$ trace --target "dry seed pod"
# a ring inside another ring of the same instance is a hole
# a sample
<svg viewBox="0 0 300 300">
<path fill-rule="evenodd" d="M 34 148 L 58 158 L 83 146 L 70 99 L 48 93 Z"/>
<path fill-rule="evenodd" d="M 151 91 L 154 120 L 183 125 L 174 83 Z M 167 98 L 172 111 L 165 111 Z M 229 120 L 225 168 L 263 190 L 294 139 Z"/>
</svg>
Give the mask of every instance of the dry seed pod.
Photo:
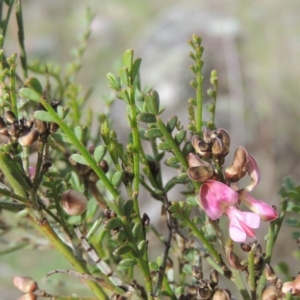
<svg viewBox="0 0 300 300">
<path fill-rule="evenodd" d="M 203 134 L 203 138 L 206 143 L 210 143 L 211 142 L 212 130 L 206 127 L 205 126 L 202 132 Z"/>
<path fill-rule="evenodd" d="M 190 167 L 187 171 L 188 176 L 193 180 L 199 182 L 204 182 L 212 178 L 214 174 L 214 171 L 212 167 L 208 167 L 201 166 L 197 167 Z"/>
<path fill-rule="evenodd" d="M 88 178 L 89 182 L 94 183 L 96 183 L 99 179 L 99 178 L 94 171 L 91 171 L 88 176 Z"/>
<path fill-rule="evenodd" d="M 204 156 L 206 155 L 210 147 L 209 144 L 205 143 L 206 142 L 199 137 L 200 136 L 194 135 L 193 135 L 191 139 L 191 142 L 195 150 L 199 155 Z"/>
<path fill-rule="evenodd" d="M 142 217 L 142 223 L 144 228 L 147 228 L 145 227 L 149 226 L 150 222 L 150 218 L 149 217 L 145 212 Z"/>
<path fill-rule="evenodd" d="M 41 134 L 45 133 L 47 129 L 47 127 L 46 123 L 38 119 L 36 119 L 34 120 L 35 126 L 35 127 L 39 132 Z"/>
<path fill-rule="evenodd" d="M 277 280 L 277 277 L 273 269 L 270 265 L 266 263 L 264 269 L 264 273 L 266 277 L 267 281 L 268 281 L 273 284 L 276 284 Z"/>
<path fill-rule="evenodd" d="M 218 283 L 218 273 L 214 268 L 212 271 L 211 269 L 210 276 L 210 286 L 212 286 L 214 288 Z"/>
<path fill-rule="evenodd" d="M 75 190 L 70 189 L 63 192 L 61 196 L 61 203 L 62 207 L 67 214 L 72 215 L 80 215 L 86 211 L 87 209 L 88 201 L 85 195 Z"/>
<path fill-rule="evenodd" d="M 6 121 L 10 124 L 12 124 L 17 121 L 15 114 L 11 111 L 9 110 L 8 109 L 5 113 L 5 117 Z"/>
<path fill-rule="evenodd" d="M 3 118 L 1 116 L 0 119 L 0 133 L 2 129 L 6 128 L 6 123 L 5 123 Z"/>
<path fill-rule="evenodd" d="M 109 167 L 107 161 L 104 159 L 102 159 L 98 164 L 99 168 L 100 166 L 101 168 L 105 174 L 106 173 L 107 173 L 109 169 Z"/>
<path fill-rule="evenodd" d="M 201 269 L 202 268 L 197 267 L 199 266 L 193 265 L 192 268 L 192 274 L 197 280 L 201 280 L 203 277 L 203 273 Z"/>
<path fill-rule="evenodd" d="M 30 293 L 35 291 L 38 289 L 38 285 L 36 281 L 34 281 L 31 277 L 25 276 L 14 276 L 12 278 L 14 286 L 22 292 L 25 293 Z"/>
<path fill-rule="evenodd" d="M 209 288 L 206 288 L 202 289 L 198 289 L 198 293 L 197 295 L 198 299 L 209 299 L 211 296 L 211 290 L 210 292 Z"/>
<path fill-rule="evenodd" d="M 245 252 L 250 252 L 251 248 L 251 246 L 249 244 L 245 243 L 241 243 L 240 245 L 242 250 Z"/>
<path fill-rule="evenodd" d="M 208 167 L 211 165 L 208 162 L 202 159 L 197 155 L 193 153 L 189 153 L 187 157 L 187 160 L 189 167 L 194 167 L 203 166 Z"/>
<path fill-rule="evenodd" d="M 184 290 L 186 295 L 195 295 L 196 297 L 197 291 L 198 290 L 196 286 L 186 286 Z"/>
<path fill-rule="evenodd" d="M 25 294 L 18 298 L 17 300 L 35 300 L 37 299 L 37 295 L 36 295 L 32 293 L 28 293 L 26 294 Z"/>
<path fill-rule="evenodd" d="M 224 289 L 222 290 L 217 290 L 214 294 L 212 300 L 230 300 L 231 298 L 230 292 Z"/>
<path fill-rule="evenodd" d="M 229 254 L 228 259 L 230 266 L 240 271 L 246 270 L 244 269 L 248 267 L 247 266 L 246 264 L 242 264 L 240 259 L 235 253 L 231 251 Z"/>
<path fill-rule="evenodd" d="M 268 285 L 263 291 L 261 296 L 261 300 L 277 300 L 279 295 L 278 296 L 278 291 L 274 285 Z"/>
<path fill-rule="evenodd" d="M 19 124 L 17 123 L 15 123 L 11 125 L 8 129 L 8 134 L 13 137 L 17 136 L 19 134 L 20 130 Z"/>
<path fill-rule="evenodd" d="M 39 135 L 39 134 L 38 130 L 34 129 L 30 130 L 31 129 L 24 129 L 21 133 L 21 134 L 18 140 L 20 145 L 24 147 L 27 147 L 32 145 L 38 139 Z"/>
<path fill-rule="evenodd" d="M 216 138 L 213 143 L 212 148 L 212 150 L 211 148 L 213 154 L 217 156 L 220 155 L 222 155 L 223 151 L 223 146 L 221 140 L 218 138 Z"/>
<path fill-rule="evenodd" d="M 50 131 L 51 133 L 55 133 L 59 128 L 59 125 L 56 123 L 51 123 L 50 126 Z"/>
<path fill-rule="evenodd" d="M 222 155 L 225 156 L 229 153 L 230 143 L 230 137 L 227 131 L 221 128 L 217 130 L 217 135 L 220 140 L 221 140 L 223 148 Z"/>
</svg>

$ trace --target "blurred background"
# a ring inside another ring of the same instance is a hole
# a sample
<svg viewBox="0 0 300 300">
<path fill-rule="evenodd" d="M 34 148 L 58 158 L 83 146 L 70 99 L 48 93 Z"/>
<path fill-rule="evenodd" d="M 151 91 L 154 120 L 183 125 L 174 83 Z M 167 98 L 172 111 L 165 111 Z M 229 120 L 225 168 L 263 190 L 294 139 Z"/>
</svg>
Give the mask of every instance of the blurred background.
<svg viewBox="0 0 300 300">
<path fill-rule="evenodd" d="M 232 141 L 231 152 L 238 146 L 244 146 L 257 161 L 261 171 L 261 182 L 253 194 L 257 198 L 276 205 L 280 202 L 277 192 L 280 187 L 283 177 L 291 174 L 297 183 L 300 178 L 299 158 L 300 144 L 298 140 L 300 115 L 299 102 L 300 13 L 300 1 L 249 1 L 161 0 L 114 0 L 66 1 L 28 0 L 23 2 L 25 33 L 25 42 L 29 62 L 38 59 L 63 64 L 71 60 L 71 49 L 78 45 L 78 36 L 84 32 L 85 10 L 88 5 L 95 16 L 92 25 L 92 31 L 87 51 L 84 56 L 84 65 L 76 81 L 86 88 L 93 87 L 93 92 L 88 106 L 99 112 L 102 110 L 101 98 L 112 93 L 107 86 L 106 72 L 118 73 L 121 56 L 129 48 L 134 49 L 136 57 L 142 57 L 141 77 L 143 86 L 151 85 L 158 91 L 162 104 L 167 105 L 163 117 L 165 121 L 177 113 L 187 123 L 187 100 L 195 94 L 189 83 L 193 76 L 189 68 L 193 61 L 187 56 L 190 51 L 187 41 L 194 33 L 203 37 L 205 90 L 209 87 L 210 72 L 215 68 L 219 75 L 219 95 L 218 99 L 216 125 L 225 128 L 230 134 Z M 16 299 L 18 294 L 12 286 L 10 278 L 17 274 L 27 274 L 39 280 L 50 270 L 57 267 L 67 269 L 71 267 L 55 251 L 47 250 L 39 252 L 29 249 L 0 257 L 0 295 L 7 295 L 5 299 Z M 278 263 L 283 257 L 290 267 L 296 262 L 290 253 L 297 248 L 296 242 L 290 239 L 291 229 L 285 229 L 279 238 L 273 262 Z M 10 26 L 6 47 L 6 54 L 19 53 L 17 42 L 17 28 L 14 19 Z M 67 283 L 61 282 L 61 289 L 73 282 L 72 290 L 80 292 L 82 285 L 78 280 L 68 277 Z M 120 136 L 126 120 L 115 118 L 115 126 Z M 51 292 L 51 284 L 57 282 L 58 275 L 44 282 L 46 290 Z M 150 217 L 155 219 L 160 213 L 154 204 L 150 210 Z M 257 239 L 262 241 L 267 227 L 263 227 Z M 116 116 L 121 108 L 116 104 L 112 114 Z M 294 276 L 299 270 L 296 266 L 291 270 Z M 52 286 L 56 293 L 60 292 L 57 286 Z M 179 200 L 183 197 L 179 195 L 172 200 Z M 205 99 L 210 100 L 205 92 Z"/>
</svg>

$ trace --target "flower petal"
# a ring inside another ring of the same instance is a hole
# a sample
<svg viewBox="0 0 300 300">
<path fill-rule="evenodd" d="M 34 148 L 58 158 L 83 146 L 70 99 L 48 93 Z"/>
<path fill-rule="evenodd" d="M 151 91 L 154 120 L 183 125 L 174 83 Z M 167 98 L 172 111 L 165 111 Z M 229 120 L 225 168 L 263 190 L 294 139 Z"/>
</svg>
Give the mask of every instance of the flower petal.
<svg viewBox="0 0 300 300">
<path fill-rule="evenodd" d="M 239 193 L 239 199 L 250 209 L 258 215 L 262 221 L 272 221 L 278 218 L 278 214 L 275 209 L 263 201 L 255 199 L 245 190 L 244 190 Z"/>
<path fill-rule="evenodd" d="M 201 185 L 199 196 L 201 204 L 203 209 L 209 217 L 210 219 L 215 220 L 221 217 L 227 208 L 228 207 L 238 202 L 238 196 L 237 192 L 236 192 L 226 185 L 217 181 L 209 180 Z"/>
<path fill-rule="evenodd" d="M 229 231 L 231 239 L 236 242 L 244 242 L 246 239 L 247 234 L 250 237 L 255 237 L 255 233 L 253 229 L 259 228 L 260 223 L 260 219 L 259 216 L 253 213 L 249 212 L 243 212 L 239 210 L 236 207 L 232 206 L 227 208 L 226 213 L 228 217 L 230 222 L 229 225 Z"/>
<path fill-rule="evenodd" d="M 251 183 L 245 188 L 247 191 L 252 191 L 260 181 L 260 173 L 256 160 L 250 155 L 248 155 L 248 161 L 246 166 L 247 172 L 251 179 Z"/>
</svg>

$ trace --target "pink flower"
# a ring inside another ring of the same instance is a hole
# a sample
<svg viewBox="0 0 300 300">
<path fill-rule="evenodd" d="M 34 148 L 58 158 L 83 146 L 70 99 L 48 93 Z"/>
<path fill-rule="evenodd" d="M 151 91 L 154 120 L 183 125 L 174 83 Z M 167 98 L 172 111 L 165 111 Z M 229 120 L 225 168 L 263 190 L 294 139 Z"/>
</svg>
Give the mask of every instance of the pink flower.
<svg viewBox="0 0 300 300">
<path fill-rule="evenodd" d="M 260 219 L 258 215 L 254 213 L 248 212 L 243 212 L 233 206 L 231 206 L 226 209 L 226 215 L 228 216 L 229 220 L 229 233 L 232 240 L 236 242 L 243 242 L 245 241 L 247 236 L 251 237 L 255 237 L 255 233 L 253 229 L 255 229 L 259 228 L 260 223 Z"/>
<path fill-rule="evenodd" d="M 202 207 L 210 219 L 215 220 L 220 218 L 225 212 L 228 207 L 237 203 L 238 201 L 238 193 L 229 187 L 222 183 L 217 181 L 209 180 L 202 184 L 200 191 L 200 199 Z"/>
<path fill-rule="evenodd" d="M 250 194 L 246 191 L 244 190 L 239 193 L 239 198 L 247 207 L 258 215 L 262 221 L 272 221 L 278 218 L 278 214 L 275 209 L 266 203 L 260 200 L 258 200 L 250 196 Z"/>
</svg>

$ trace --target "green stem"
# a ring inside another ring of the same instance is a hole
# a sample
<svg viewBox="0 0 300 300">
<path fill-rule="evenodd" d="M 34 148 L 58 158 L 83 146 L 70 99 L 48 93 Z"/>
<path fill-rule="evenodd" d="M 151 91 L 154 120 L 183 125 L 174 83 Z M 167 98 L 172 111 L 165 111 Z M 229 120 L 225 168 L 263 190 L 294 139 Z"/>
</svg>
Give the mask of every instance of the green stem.
<svg viewBox="0 0 300 300">
<path fill-rule="evenodd" d="M 234 280 L 234 281 L 241 294 L 243 298 L 243 300 L 251 300 L 251 299 L 247 290 L 244 282 L 242 278 L 241 273 L 237 270 L 233 268 L 231 268 L 232 274 L 233 272 Z"/>
<path fill-rule="evenodd" d="M 254 261 L 254 254 L 252 249 L 248 254 L 248 268 L 249 276 L 248 280 L 250 287 L 251 296 L 251 300 L 256 300 L 256 282 L 255 278 Z"/>
<path fill-rule="evenodd" d="M 86 274 L 90 274 L 87 268 L 74 256 L 70 248 L 63 243 L 56 234 L 51 227 L 46 219 L 43 220 L 43 221 L 39 223 L 39 227 L 40 229 L 46 237 L 50 239 L 50 240 L 54 245 L 57 250 L 66 257 L 66 258 L 75 268 L 78 272 Z M 86 283 L 99 299 L 108 299 L 107 295 L 104 292 L 100 286 L 96 283 L 92 281 L 86 280 Z"/>
<path fill-rule="evenodd" d="M 75 134 L 64 121 L 60 118 L 52 107 L 45 99 L 41 98 L 40 99 L 41 103 L 49 113 L 53 119 L 55 123 L 57 123 L 62 131 L 67 135 L 70 140 L 70 141 L 77 149 L 85 159 L 89 165 L 93 170 L 114 198 L 117 198 L 119 195 L 119 193 L 112 184 L 106 176 L 102 169 L 98 167 L 96 162 L 84 145 L 78 140 Z M 116 213 L 120 214 L 120 212 Z"/>
<path fill-rule="evenodd" d="M 189 168 L 188 163 L 182 152 L 177 144 L 169 132 L 166 126 L 162 121 L 158 115 L 156 118 L 156 123 L 159 129 L 162 133 L 167 142 L 172 146 L 172 150 L 175 156 L 177 157 L 181 164 L 184 171 L 185 171 Z"/>
<path fill-rule="evenodd" d="M 8 25 L 12 10 L 13 6 L 13 1 L 11 1 L 7 12 L 6 18 L 5 20 L 2 29 L 3 27 L 2 34 L 3 38 L 2 47 L 3 47 L 6 35 L 6 30 L 7 32 Z M 1 3 L 3 2 L 2 0 Z"/>
<path fill-rule="evenodd" d="M 16 16 L 18 27 L 18 35 L 20 48 L 21 54 L 20 58 L 23 71 L 23 75 L 24 79 L 28 78 L 27 59 L 27 58 L 24 41 L 25 39 L 24 29 L 22 11 L 22 7 L 21 0 L 16 0 Z"/>
<path fill-rule="evenodd" d="M 26 205 L 25 205 L 21 203 L 14 202 L 2 200 L 0 200 L 0 206 L 2 209 L 6 209 L 12 211 L 20 211 L 26 208 Z"/>
<path fill-rule="evenodd" d="M 196 227 L 194 223 L 193 223 L 187 218 L 182 213 L 182 221 L 183 219 L 187 227 L 191 229 L 193 234 L 199 238 L 199 239 L 204 245 L 210 254 L 215 259 L 217 263 L 222 264 L 222 259 L 220 255 L 212 244 L 207 240 L 202 232 Z"/>
</svg>

